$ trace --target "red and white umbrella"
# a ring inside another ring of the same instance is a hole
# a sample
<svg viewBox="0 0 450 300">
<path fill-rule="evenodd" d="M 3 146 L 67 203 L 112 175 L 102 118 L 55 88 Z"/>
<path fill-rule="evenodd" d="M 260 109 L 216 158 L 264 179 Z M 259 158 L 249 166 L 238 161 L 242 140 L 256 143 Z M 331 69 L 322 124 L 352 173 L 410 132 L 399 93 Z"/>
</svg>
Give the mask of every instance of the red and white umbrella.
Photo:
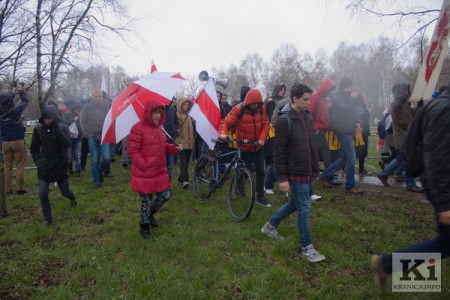
<svg viewBox="0 0 450 300">
<path fill-rule="evenodd" d="M 185 80 L 179 73 L 161 72 L 154 72 L 130 84 L 127 88 L 114 99 L 111 107 L 104 121 L 102 133 L 102 144 L 109 143 L 117 143 L 129 134 L 133 125 L 139 121 L 143 114 L 145 104 L 149 101 L 158 101 L 165 105 L 169 104 L 174 95 L 181 87 Z"/>
</svg>

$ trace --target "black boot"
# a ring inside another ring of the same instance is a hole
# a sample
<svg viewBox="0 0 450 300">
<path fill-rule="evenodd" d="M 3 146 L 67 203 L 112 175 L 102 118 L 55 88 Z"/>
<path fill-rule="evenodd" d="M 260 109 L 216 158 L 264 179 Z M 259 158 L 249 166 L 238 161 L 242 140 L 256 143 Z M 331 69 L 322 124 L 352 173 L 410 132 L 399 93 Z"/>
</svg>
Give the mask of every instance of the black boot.
<svg viewBox="0 0 450 300">
<path fill-rule="evenodd" d="M 141 222 L 140 227 L 140 233 L 143 239 L 149 239 L 150 237 L 150 233 L 149 228 L 150 230 L 150 224 L 142 224 Z"/>
<path fill-rule="evenodd" d="M 153 206 L 151 209 L 150 220 L 150 224 L 151 228 L 154 228 L 159 226 L 159 224 L 155 218 L 154 216 L 157 212 L 157 211 Z"/>
<path fill-rule="evenodd" d="M 159 226 L 159 224 L 155 218 L 153 212 L 150 216 L 150 224 L 151 228 L 154 228 Z"/>
</svg>

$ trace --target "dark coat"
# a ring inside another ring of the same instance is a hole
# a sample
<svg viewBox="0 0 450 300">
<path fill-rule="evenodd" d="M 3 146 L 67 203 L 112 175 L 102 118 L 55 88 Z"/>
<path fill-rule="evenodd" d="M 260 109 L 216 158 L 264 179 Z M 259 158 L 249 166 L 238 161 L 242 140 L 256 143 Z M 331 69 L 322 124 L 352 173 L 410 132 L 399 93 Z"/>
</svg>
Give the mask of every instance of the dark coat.
<svg viewBox="0 0 450 300">
<path fill-rule="evenodd" d="M 179 126 L 176 108 L 171 104 L 167 106 L 166 107 L 166 118 L 164 124 L 164 128 L 166 131 L 172 138 L 166 137 L 167 138 L 167 142 L 173 145 L 177 134 L 177 131 Z"/>
<path fill-rule="evenodd" d="M 25 129 L 21 121 L 21 117 L 23 112 L 27 106 L 29 102 L 29 98 L 24 91 L 19 92 L 21 100 L 20 104 L 14 107 L 14 95 L 11 93 L 4 93 L 0 94 L 0 123 L 1 141 L 14 141 L 23 140 L 25 135 Z"/>
<path fill-rule="evenodd" d="M 421 127 L 421 131 L 423 135 L 424 158 L 424 171 L 421 176 L 421 181 L 425 190 L 429 192 L 429 199 L 437 212 L 441 212 L 450 210 L 450 156 L 448 155 L 450 147 L 450 94 L 445 91 L 442 95 L 432 101 L 427 108 L 424 115 Z"/>
<path fill-rule="evenodd" d="M 290 105 L 286 105 L 283 109 L 275 124 L 274 161 L 275 172 L 280 182 L 288 180 L 289 175 L 309 175 L 313 176 L 319 173 L 318 158 L 318 153 L 317 148 L 311 115 L 309 111 L 305 110 L 300 113 L 302 117 L 292 109 Z M 290 120 L 290 127 L 288 121 L 288 117 Z"/>
<path fill-rule="evenodd" d="M 38 178 L 50 182 L 68 179 L 67 150 L 71 144 L 70 133 L 67 125 L 61 123 L 57 116 L 58 115 L 57 110 L 54 106 L 48 104 L 44 109 L 38 125 L 36 125 L 33 132 L 30 150 L 33 159 L 38 169 Z M 43 121 L 45 117 L 49 117 L 53 118 L 53 123 L 49 126 L 44 125 Z"/>
<path fill-rule="evenodd" d="M 351 93 L 344 90 L 339 90 L 332 96 L 331 103 L 329 109 L 330 129 L 338 135 L 349 135 L 354 136 L 356 128 L 356 125 L 359 120 L 357 105 L 357 99 L 352 97 L 351 98 Z"/>
</svg>

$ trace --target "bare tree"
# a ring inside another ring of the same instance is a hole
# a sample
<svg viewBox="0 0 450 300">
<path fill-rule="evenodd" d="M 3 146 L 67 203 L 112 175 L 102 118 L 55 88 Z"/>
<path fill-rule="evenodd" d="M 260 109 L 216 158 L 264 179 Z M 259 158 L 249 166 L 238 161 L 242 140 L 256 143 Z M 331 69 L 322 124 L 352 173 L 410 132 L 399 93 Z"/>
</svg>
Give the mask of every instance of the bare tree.
<svg viewBox="0 0 450 300">
<path fill-rule="evenodd" d="M 276 49 L 273 54 L 271 60 L 268 64 L 268 71 L 270 75 L 267 78 L 268 81 L 263 84 L 270 89 L 276 84 L 284 84 L 288 87 L 297 82 L 302 82 L 304 75 L 304 69 L 302 65 L 301 55 L 297 49 L 293 44 L 284 44 Z"/>
<path fill-rule="evenodd" d="M 99 46 L 97 36 L 104 31 L 111 31 L 121 37 L 125 29 L 126 25 L 117 25 L 113 26 L 109 25 L 105 17 L 106 12 L 112 13 L 116 19 L 123 19 L 126 15 L 126 9 L 121 5 L 120 0 L 89 0 L 85 1 L 79 0 L 38 0 L 37 3 L 35 16 L 36 48 L 36 68 L 38 91 L 38 100 L 41 108 L 45 106 L 49 99 L 53 97 L 58 83 L 57 78 L 63 68 L 68 69 L 73 65 L 73 61 L 75 57 L 79 58 L 82 53 L 91 54 L 94 48 Z"/>
<path fill-rule="evenodd" d="M 351 11 L 353 15 L 359 18 L 362 22 L 367 23 L 367 18 L 373 17 L 374 20 L 378 19 L 378 22 L 385 22 L 390 21 L 393 26 L 397 25 L 397 29 L 405 36 L 401 42 L 400 47 L 406 45 L 416 37 L 420 37 L 430 25 L 436 21 L 440 12 L 442 1 L 419 1 L 397 0 L 385 0 L 381 1 L 365 0 L 348 0 L 346 8 Z M 412 31 L 406 30 L 411 28 Z"/>
<path fill-rule="evenodd" d="M 21 77 L 31 65 L 27 61 L 30 56 L 32 48 L 31 42 L 35 38 L 33 27 L 34 27 L 33 16 L 26 8 L 26 0 L 5 0 L 0 2 L 0 79 L 10 82 L 16 80 L 17 77 Z"/>
<path fill-rule="evenodd" d="M 214 75 L 218 78 L 224 78 L 229 80 L 228 86 L 226 90 L 222 90 L 227 93 L 229 101 L 240 100 L 240 91 L 243 86 L 250 86 L 249 80 L 247 78 L 245 74 L 241 73 L 241 68 L 233 64 L 227 69 L 217 69 L 213 68 L 212 71 Z"/>
<path fill-rule="evenodd" d="M 250 86 L 255 87 L 259 87 L 262 83 L 262 79 L 264 68 L 264 62 L 262 58 L 259 54 L 253 53 L 255 54 L 248 54 L 241 63 L 239 69 L 240 73 L 244 75 L 248 80 Z"/>
</svg>

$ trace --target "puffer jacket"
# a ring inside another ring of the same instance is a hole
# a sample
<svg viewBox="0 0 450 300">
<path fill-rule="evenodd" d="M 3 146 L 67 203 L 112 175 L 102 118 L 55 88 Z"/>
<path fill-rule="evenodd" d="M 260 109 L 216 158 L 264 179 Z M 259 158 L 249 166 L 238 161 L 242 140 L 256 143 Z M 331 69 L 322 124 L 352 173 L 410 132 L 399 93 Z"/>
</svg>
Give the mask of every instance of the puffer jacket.
<svg viewBox="0 0 450 300">
<path fill-rule="evenodd" d="M 44 109 L 38 125 L 34 127 L 30 148 L 30 152 L 38 170 L 38 178 L 42 179 L 48 182 L 52 182 L 66 179 L 68 178 L 67 151 L 71 144 L 70 134 L 68 126 L 60 122 L 56 107 L 52 105 L 47 105 Z M 46 117 L 52 118 L 54 120 L 50 126 L 46 126 L 43 122 Z"/>
<path fill-rule="evenodd" d="M 247 94 L 242 105 L 236 105 L 230 112 L 221 122 L 219 128 L 219 135 L 225 134 L 226 135 L 229 130 L 235 131 L 237 139 L 241 140 L 246 139 L 254 141 L 265 141 L 267 137 L 270 127 L 265 108 L 262 101 L 262 97 L 260 91 L 256 89 L 251 89 Z M 258 145 L 244 144 L 240 147 L 243 152 L 255 152 L 261 149 Z M 258 108 L 254 111 L 250 111 L 250 104 L 258 104 Z M 245 110 L 240 121 L 239 119 L 241 108 Z"/>
<path fill-rule="evenodd" d="M 167 170 L 166 153 L 177 154 L 178 150 L 175 145 L 167 143 L 166 137 L 161 127 L 164 123 L 166 114 L 163 105 L 154 101 L 150 101 L 145 104 L 142 120 L 133 126 L 128 138 L 128 150 L 129 156 L 132 162 L 131 179 L 131 187 L 133 191 L 148 194 L 160 192 L 167 190 L 170 186 L 170 182 Z M 160 120 L 159 125 L 155 125 L 152 120 L 152 112 L 157 108 L 162 108 L 163 112 Z"/>
<path fill-rule="evenodd" d="M 311 115 L 309 111 L 305 110 L 301 112 L 295 112 L 290 105 L 285 105 L 280 113 L 275 125 L 274 160 L 274 165 L 279 182 L 287 181 L 290 175 L 308 175 L 313 176 L 319 173 L 318 155 Z"/>
<path fill-rule="evenodd" d="M 189 110 L 192 105 L 191 101 L 184 97 L 179 97 L 177 101 L 177 117 L 179 126 L 178 130 L 178 134 L 176 136 L 176 142 L 181 145 L 185 149 L 193 149 L 195 141 L 193 121 L 192 117 L 182 110 L 181 107 L 183 103 L 188 102 L 190 105 Z"/>
<path fill-rule="evenodd" d="M 316 130 L 320 129 L 325 131 L 329 129 L 329 116 L 328 109 L 330 105 L 330 101 L 328 97 L 330 93 L 335 87 L 334 82 L 328 79 L 321 82 L 316 92 L 311 95 L 309 108 L 313 121 L 313 125 Z"/>
</svg>

